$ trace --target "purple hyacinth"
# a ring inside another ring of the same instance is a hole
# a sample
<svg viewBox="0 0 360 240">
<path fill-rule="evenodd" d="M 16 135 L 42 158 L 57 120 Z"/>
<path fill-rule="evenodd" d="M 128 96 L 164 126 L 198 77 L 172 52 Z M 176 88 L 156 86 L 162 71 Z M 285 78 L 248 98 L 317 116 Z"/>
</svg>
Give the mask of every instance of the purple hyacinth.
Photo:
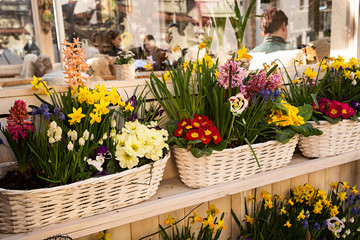
<svg viewBox="0 0 360 240">
<path fill-rule="evenodd" d="M 314 230 L 318 232 L 319 230 L 320 232 L 320 228 L 321 228 L 319 224 L 316 222 L 314 224 Z"/>
</svg>

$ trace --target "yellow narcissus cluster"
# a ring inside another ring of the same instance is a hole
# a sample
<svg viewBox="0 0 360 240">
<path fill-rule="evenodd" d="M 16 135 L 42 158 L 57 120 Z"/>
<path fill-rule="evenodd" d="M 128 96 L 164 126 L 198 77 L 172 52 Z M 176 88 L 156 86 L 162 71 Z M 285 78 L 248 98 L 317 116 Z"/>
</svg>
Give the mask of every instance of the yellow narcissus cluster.
<svg viewBox="0 0 360 240">
<path fill-rule="evenodd" d="M 293 106 L 285 101 L 283 99 L 281 102 L 284 107 L 288 110 L 288 114 L 284 114 L 282 110 L 276 109 L 277 110 L 272 109 L 271 112 L 270 118 L 267 123 L 274 123 L 279 126 L 284 127 L 291 125 L 300 126 L 304 124 L 305 123 L 302 117 L 298 115 L 299 111 L 297 107 Z"/>
<path fill-rule="evenodd" d="M 157 123 L 152 122 L 147 126 L 140 123 L 137 120 L 133 122 L 126 122 L 124 127 L 121 132 L 121 134 L 117 134 L 115 137 L 116 146 L 115 159 L 119 161 L 119 165 L 123 168 L 131 169 L 139 163 L 140 158 L 144 157 L 153 161 L 158 161 L 163 155 L 163 148 L 169 149 L 168 144 L 165 143 L 168 138 L 168 133 L 165 129 L 158 130 L 155 128 Z"/>
</svg>

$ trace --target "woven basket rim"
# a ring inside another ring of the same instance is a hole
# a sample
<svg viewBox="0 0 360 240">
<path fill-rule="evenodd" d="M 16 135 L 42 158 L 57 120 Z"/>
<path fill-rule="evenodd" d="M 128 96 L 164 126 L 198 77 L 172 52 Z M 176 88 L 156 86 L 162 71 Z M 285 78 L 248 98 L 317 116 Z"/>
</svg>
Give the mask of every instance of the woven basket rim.
<svg viewBox="0 0 360 240">
<path fill-rule="evenodd" d="M 244 145 L 239 146 L 232 148 L 225 148 L 225 149 L 221 151 L 213 150 L 213 153 L 218 153 L 230 151 L 237 150 L 241 150 L 250 147 L 246 144 Z M 272 140 L 264 142 L 260 143 L 255 143 L 250 145 L 253 146 L 260 147 L 262 146 L 272 144 L 276 142 L 280 144 L 282 144 L 282 143 L 276 140 Z M 189 150 L 186 148 L 181 148 L 176 145 L 172 146 L 174 148 L 184 149 Z M 290 139 L 290 141 L 294 138 L 298 138 L 299 136 L 299 134 L 295 134 L 295 136 L 294 137 Z"/>
<path fill-rule="evenodd" d="M 8 195 L 15 194 L 21 194 L 25 192 L 34 193 L 43 192 L 44 190 L 49 191 L 54 191 L 61 190 L 65 188 L 74 187 L 78 185 L 87 184 L 100 179 L 103 181 L 114 178 L 115 177 L 121 177 L 121 176 L 130 174 L 134 172 L 139 172 L 149 167 L 150 163 L 137 168 L 130 169 L 125 171 L 104 176 L 98 177 L 91 177 L 91 178 L 76 182 L 64 185 L 48 188 L 43 188 L 28 190 L 15 190 L 0 188 L 0 193 L 4 192 Z M 159 160 L 153 163 L 154 167 L 161 164 L 162 162 L 167 161 L 170 157 L 170 150 L 166 155 Z"/>
<path fill-rule="evenodd" d="M 331 125 L 335 125 L 342 122 L 357 122 L 357 121 L 349 119 L 342 119 L 342 120 L 335 124 L 332 124 L 326 120 L 319 120 L 321 126 L 323 123 L 324 125 L 326 124 Z M 316 122 L 314 121 L 305 121 L 312 124 L 316 124 Z"/>
</svg>

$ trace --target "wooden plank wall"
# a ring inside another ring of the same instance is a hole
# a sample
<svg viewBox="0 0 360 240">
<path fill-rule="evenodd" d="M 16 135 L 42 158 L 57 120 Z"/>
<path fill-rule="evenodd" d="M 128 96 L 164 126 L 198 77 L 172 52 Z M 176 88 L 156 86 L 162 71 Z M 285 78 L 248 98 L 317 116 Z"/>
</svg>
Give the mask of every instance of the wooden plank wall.
<svg viewBox="0 0 360 240">
<path fill-rule="evenodd" d="M 280 194 L 283 196 L 289 196 L 289 190 L 297 186 L 309 183 L 315 187 L 328 190 L 330 181 L 348 181 L 351 186 L 358 185 L 360 184 L 360 177 L 357 170 L 360 166 L 360 161 L 357 161 L 325 169 L 275 183 L 267 185 L 265 181 L 263 186 L 257 189 L 257 196 L 264 189 L 271 192 L 273 194 Z M 159 224 L 165 225 L 162 223 L 166 220 L 169 214 L 176 219 L 180 219 L 192 210 L 195 206 L 184 208 L 164 214 L 153 217 L 107 230 L 111 233 L 111 239 L 122 240 L 137 240 L 143 237 L 159 230 L 158 225 Z M 225 224 L 227 227 L 223 233 L 221 239 L 226 239 L 230 236 L 235 240 L 239 235 L 239 230 L 231 215 L 231 207 L 239 218 L 243 218 L 245 214 L 244 205 L 244 198 L 254 194 L 254 189 L 247 191 L 228 196 L 203 203 L 197 210 L 199 216 L 205 216 L 205 212 L 209 205 L 210 204 L 215 204 L 218 209 L 219 207 L 220 212 L 225 212 Z M 78 240 L 93 240 L 97 239 L 95 234 L 75 239 Z M 145 238 L 147 240 L 161 240 L 159 234 L 151 237 Z M 199 222 L 196 227 L 199 227 Z"/>
</svg>

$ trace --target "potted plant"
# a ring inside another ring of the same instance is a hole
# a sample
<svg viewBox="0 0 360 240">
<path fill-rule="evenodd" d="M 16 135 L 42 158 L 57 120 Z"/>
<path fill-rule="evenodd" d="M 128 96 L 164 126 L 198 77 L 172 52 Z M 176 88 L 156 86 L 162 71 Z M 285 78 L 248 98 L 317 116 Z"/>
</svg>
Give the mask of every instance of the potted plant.
<svg viewBox="0 0 360 240">
<path fill-rule="evenodd" d="M 133 60 L 134 54 L 130 51 L 126 51 L 128 52 L 119 52 L 119 54 L 115 59 L 114 65 L 116 73 L 116 76 L 118 80 L 131 80 L 135 78 L 135 63 L 134 58 Z"/>
<path fill-rule="evenodd" d="M 316 128 L 323 131 L 323 135 L 319 136 L 304 137 L 300 137 L 299 142 L 299 146 L 304 156 L 311 157 L 322 157 L 335 155 L 352 150 L 359 149 L 359 138 L 360 134 L 358 118 L 359 111 L 360 91 L 360 85 L 357 83 L 360 78 L 360 70 L 358 60 L 352 57 L 348 62 L 339 56 L 338 58 L 334 58 L 324 59 L 320 64 L 317 72 L 310 68 L 307 68 L 303 75 L 295 76 L 295 80 L 288 75 L 288 87 L 283 92 L 287 101 L 297 106 L 305 104 L 312 104 L 312 115 L 310 123 Z"/>
<path fill-rule="evenodd" d="M 309 117 L 306 107 L 298 109 L 284 102 L 280 99 L 281 79 L 280 74 L 275 73 L 276 65 L 269 72 L 261 71 L 248 74 L 242 66 L 242 60 L 246 52 L 238 50 L 238 60 L 230 59 L 224 64 L 218 67 L 218 61 L 214 62 L 208 55 L 194 63 L 186 62 L 181 66 L 163 75 L 162 79 L 158 79 L 153 73 L 150 77 L 150 89 L 171 120 L 167 125 L 170 136 L 169 145 L 173 146 L 174 154 L 179 171 L 181 180 L 189 187 L 198 188 L 241 178 L 260 172 L 269 170 L 285 165 L 290 162 L 297 142 L 297 133 L 306 135 L 321 134 L 321 132 L 304 123 Z M 172 86 L 165 80 L 170 76 L 172 80 Z"/>
<path fill-rule="evenodd" d="M 0 225 L 0 232 L 14 233 L 30 231 L 37 228 L 72 219 L 81 218 L 109 211 L 136 203 L 147 199 L 154 195 L 159 185 L 168 158 L 167 131 L 160 128 L 155 120 L 158 108 L 153 106 L 145 112 L 146 97 L 145 90 L 138 95 L 134 95 L 124 102 L 115 88 L 108 90 L 102 85 L 96 85 L 94 89 L 87 88 L 81 79 L 68 78 L 72 87 L 78 82 L 77 88 L 68 87 L 68 91 L 61 93 L 49 88 L 41 80 L 35 79 L 32 84 L 44 86 L 52 102 L 46 101 L 36 94 L 41 103 L 41 106 L 32 106 L 31 120 L 26 109 L 25 102 L 18 100 L 11 109 L 7 127 L 1 128 L 18 160 L 19 170 L 25 174 L 9 174 L 0 180 L 0 199 L 0 214 L 2 218 Z M 20 175 L 32 175 L 27 182 L 35 181 L 36 185 L 32 187 L 10 189 L 3 181 L 12 177 L 16 178 Z M 115 119 L 121 118 L 125 122 L 122 127 Z"/>
</svg>

